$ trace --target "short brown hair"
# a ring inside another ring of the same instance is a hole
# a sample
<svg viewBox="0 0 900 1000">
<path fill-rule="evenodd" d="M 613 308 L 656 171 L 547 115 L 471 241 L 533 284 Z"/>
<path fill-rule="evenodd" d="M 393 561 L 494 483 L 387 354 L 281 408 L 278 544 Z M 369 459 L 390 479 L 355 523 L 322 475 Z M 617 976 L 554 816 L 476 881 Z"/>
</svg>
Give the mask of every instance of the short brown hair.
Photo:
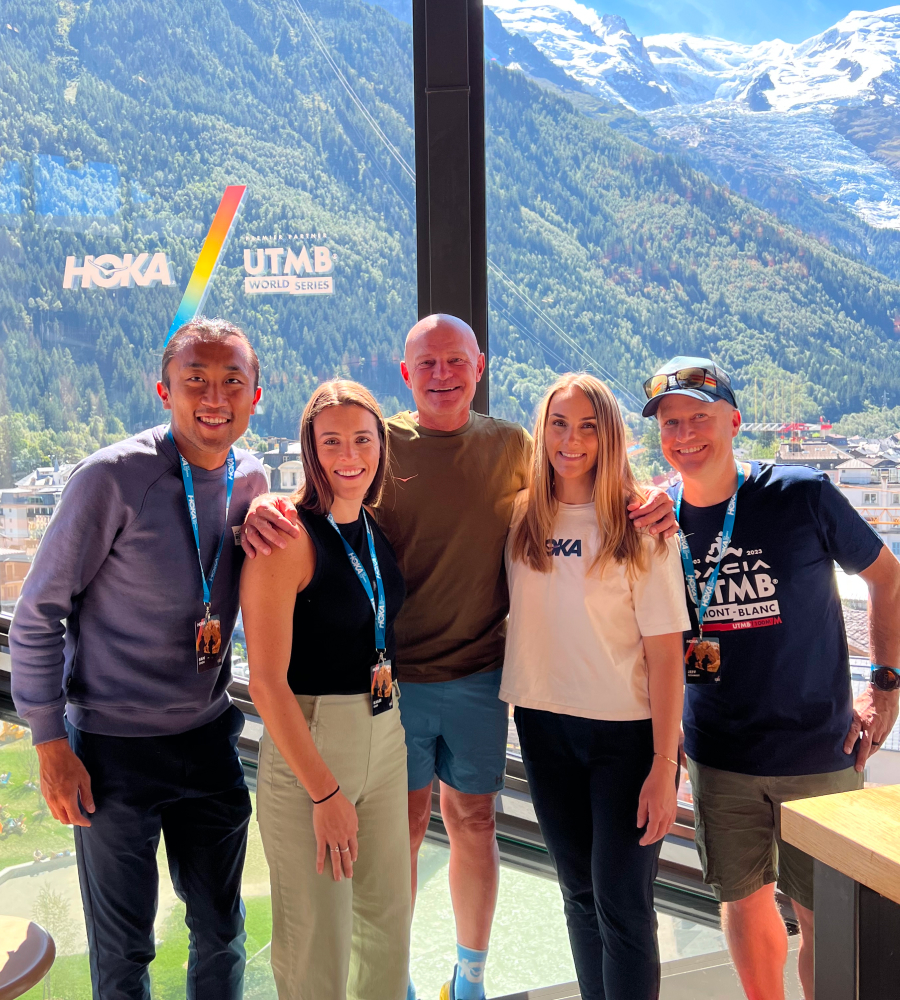
<svg viewBox="0 0 900 1000">
<path fill-rule="evenodd" d="M 373 505 L 380 502 L 389 461 L 389 449 L 385 421 L 378 404 L 371 392 L 358 382 L 341 379 L 333 379 L 322 384 L 313 393 L 305 408 L 300 422 L 299 435 L 301 446 L 301 456 L 305 477 L 303 485 L 292 495 L 291 500 L 298 508 L 323 515 L 328 513 L 334 500 L 333 491 L 318 457 L 313 426 L 315 418 L 326 409 L 336 406 L 358 406 L 368 411 L 375 417 L 380 444 L 380 458 L 375 475 L 362 503 Z"/>
<path fill-rule="evenodd" d="M 165 346 L 161 363 L 161 380 L 168 390 L 169 386 L 168 367 L 173 358 L 186 346 L 193 343 L 215 343 L 231 338 L 239 340 L 244 347 L 254 373 L 255 382 L 254 389 L 259 386 L 260 367 L 259 360 L 255 350 L 243 330 L 235 324 L 223 319 L 199 316 L 182 325 L 173 335 Z"/>
</svg>

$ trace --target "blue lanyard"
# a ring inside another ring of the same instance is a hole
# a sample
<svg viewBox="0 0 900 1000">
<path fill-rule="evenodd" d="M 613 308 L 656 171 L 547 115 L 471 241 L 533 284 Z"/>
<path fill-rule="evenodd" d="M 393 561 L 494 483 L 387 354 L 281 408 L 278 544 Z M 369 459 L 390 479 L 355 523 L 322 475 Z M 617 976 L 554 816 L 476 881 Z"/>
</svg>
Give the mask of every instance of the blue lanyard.
<svg viewBox="0 0 900 1000">
<path fill-rule="evenodd" d="M 168 435 L 179 457 L 183 483 L 197 551 L 203 589 L 203 601 L 209 618 L 211 599 L 211 592 L 228 529 L 227 522 L 234 483 L 236 464 L 233 449 L 229 450 L 226 466 L 225 479 L 226 487 L 225 524 L 208 580 L 204 571 L 200 547 L 199 525 L 196 508 L 196 504 L 192 473 L 190 465 L 181 454 L 176 445 L 170 429 Z"/>
<path fill-rule="evenodd" d="M 745 477 L 744 470 L 740 463 L 736 462 L 738 481 L 736 491 L 729 500 L 723 524 L 719 558 L 702 592 L 699 596 L 692 554 L 683 530 L 678 532 L 679 545 L 686 583 L 693 602 L 697 608 L 698 625 L 701 639 L 703 630 L 703 620 L 713 598 L 722 560 L 730 544 L 735 521 L 738 492 L 743 484 Z M 684 485 L 682 481 L 678 487 L 675 504 L 675 517 L 680 523 L 680 515 Z"/>
<path fill-rule="evenodd" d="M 376 650 L 382 659 L 386 646 L 385 638 L 386 628 L 386 602 L 382 578 L 374 544 L 373 534 L 364 510 L 362 514 L 367 534 L 369 551 L 375 575 L 378 594 L 378 603 L 377 608 L 370 580 L 359 558 L 340 531 L 331 513 L 327 514 L 327 519 L 339 536 L 352 566 L 366 593 L 375 616 L 375 634 Z"/>
</svg>

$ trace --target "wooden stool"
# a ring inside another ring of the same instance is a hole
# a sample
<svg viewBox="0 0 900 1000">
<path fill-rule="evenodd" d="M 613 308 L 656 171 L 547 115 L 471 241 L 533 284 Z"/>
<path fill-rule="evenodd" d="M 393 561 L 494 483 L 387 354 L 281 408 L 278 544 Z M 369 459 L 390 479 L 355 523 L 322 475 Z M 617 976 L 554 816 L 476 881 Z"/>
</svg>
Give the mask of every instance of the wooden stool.
<svg viewBox="0 0 900 1000">
<path fill-rule="evenodd" d="M 52 937 L 39 925 L 24 918 L 0 916 L 0 1000 L 11 1000 L 25 993 L 45 976 L 54 961 L 56 952 Z"/>
</svg>

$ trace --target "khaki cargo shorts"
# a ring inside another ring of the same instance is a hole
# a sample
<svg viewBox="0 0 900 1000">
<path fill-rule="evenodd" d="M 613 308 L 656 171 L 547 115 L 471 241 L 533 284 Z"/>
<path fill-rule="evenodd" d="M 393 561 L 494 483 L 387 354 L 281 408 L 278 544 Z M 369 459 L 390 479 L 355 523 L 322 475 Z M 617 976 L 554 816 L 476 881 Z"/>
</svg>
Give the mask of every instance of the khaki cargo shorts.
<svg viewBox="0 0 900 1000">
<path fill-rule="evenodd" d="M 687 759 L 693 792 L 696 827 L 695 842 L 702 862 L 704 882 L 711 886 L 720 902 L 735 902 L 775 881 L 779 890 L 806 908 L 813 909 L 813 858 L 781 839 L 781 804 L 793 800 L 859 789 L 864 777 L 852 767 L 831 773 L 794 776 L 753 776 L 715 769 Z"/>
</svg>

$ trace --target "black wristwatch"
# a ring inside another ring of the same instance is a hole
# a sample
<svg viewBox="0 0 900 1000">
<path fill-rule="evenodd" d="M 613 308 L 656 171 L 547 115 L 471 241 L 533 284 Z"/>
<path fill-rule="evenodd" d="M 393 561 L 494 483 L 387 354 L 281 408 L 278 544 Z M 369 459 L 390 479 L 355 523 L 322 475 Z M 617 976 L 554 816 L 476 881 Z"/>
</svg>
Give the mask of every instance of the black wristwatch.
<svg viewBox="0 0 900 1000">
<path fill-rule="evenodd" d="M 872 663 L 870 679 L 873 686 L 879 690 L 887 692 L 892 692 L 900 689 L 900 668 L 885 666 Z"/>
</svg>

